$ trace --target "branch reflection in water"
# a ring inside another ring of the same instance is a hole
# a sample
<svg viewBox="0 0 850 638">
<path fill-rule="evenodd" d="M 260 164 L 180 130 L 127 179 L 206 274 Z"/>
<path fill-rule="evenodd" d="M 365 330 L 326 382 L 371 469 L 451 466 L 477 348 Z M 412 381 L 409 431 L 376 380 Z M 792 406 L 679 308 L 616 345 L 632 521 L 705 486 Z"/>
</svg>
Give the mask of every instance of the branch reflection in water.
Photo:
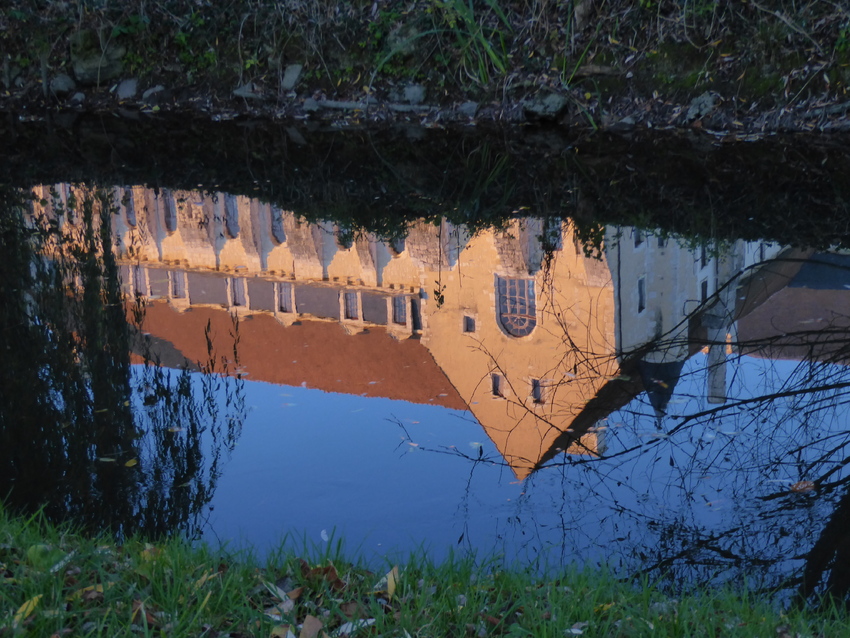
<svg viewBox="0 0 850 638">
<path fill-rule="evenodd" d="M 768 589 L 794 590 L 801 600 L 824 592 L 846 600 L 850 586 L 850 565 L 845 554 L 848 487 L 848 402 L 850 339 L 850 260 L 843 255 L 743 244 L 689 248 L 659 241 L 655 251 L 645 250 L 650 238 L 633 229 L 610 229 L 606 239 L 606 255 L 612 274 L 618 314 L 617 347 L 622 372 L 613 382 L 629 400 L 623 405 L 609 403 L 597 413 L 607 446 L 602 456 L 554 456 L 575 434 L 562 436 L 530 482 L 560 482 L 567 500 L 551 503 L 563 516 L 564 540 L 585 533 L 586 546 L 604 550 L 597 539 L 618 541 L 607 560 L 635 572 L 648 572 L 679 588 L 711 582 L 742 581 Z M 682 263 L 679 269 L 661 268 L 661 261 Z"/>
<path fill-rule="evenodd" d="M 847 391 L 850 386 L 850 258 L 838 253 L 816 253 L 757 242 L 694 246 L 631 229 L 608 228 L 604 254 L 611 275 L 617 364 L 605 338 L 587 339 L 602 323 L 593 312 L 585 322 L 563 319 L 586 304 L 551 264 L 541 287 L 539 320 L 561 343 L 548 346 L 545 394 L 536 386 L 517 388 L 535 365 L 527 359 L 522 366 L 508 343 L 476 335 L 468 347 L 490 359 L 473 390 L 460 392 L 500 450 L 501 459 L 449 448 L 434 450 L 468 459 L 472 474 L 483 465 L 506 465 L 526 484 L 515 514 L 501 523 L 500 535 L 526 547 L 529 559 L 560 563 L 587 557 L 633 573 L 647 573 L 676 589 L 713 582 L 738 581 L 807 600 L 822 593 L 845 600 L 850 590 L 850 563 L 845 551 L 848 514 Z M 504 433 L 486 427 L 497 419 L 481 407 L 487 393 L 501 403 L 512 424 Z M 532 433 L 535 443 L 518 454 L 516 442 Z M 440 309 L 451 314 L 450 301 Z"/>
<path fill-rule="evenodd" d="M 63 185 L 38 202 L 14 189 L 2 188 L 2 252 L 0 336 L 6 356 L 0 388 L 0 493 L 9 507 L 27 512 L 41 506 L 52 521 L 70 520 L 94 532 L 109 531 L 119 537 L 139 532 L 150 538 L 176 533 L 198 536 L 221 470 L 223 456 L 237 442 L 245 412 L 241 381 L 233 372 L 235 362 L 215 355 L 210 342 L 209 358 L 198 367 L 202 374 L 164 369 L 151 357 L 143 331 L 145 307 L 142 299 L 124 300 L 112 247 L 112 201 L 102 192 L 76 191 Z M 234 322 L 233 353 L 237 353 L 238 331 Z"/>
<path fill-rule="evenodd" d="M 255 380 L 348 396 L 380 397 L 471 412 L 500 454 L 419 445 L 468 459 L 472 466 L 458 510 L 461 542 L 476 549 L 483 526 L 471 520 L 479 477 L 494 467 L 522 484 L 519 498 L 489 515 L 497 538 L 531 563 L 606 562 L 627 572 L 647 572 L 681 589 L 695 583 L 748 580 L 750 585 L 796 591 L 802 599 L 828 589 L 844 598 L 847 593 L 843 553 L 847 484 L 846 399 L 850 280 L 844 255 L 792 249 L 766 242 L 688 242 L 645 229 L 600 227 L 604 251 L 591 258 L 570 220 L 518 219 L 503 227 L 476 231 L 446 222 L 410 225 L 406 238 L 385 239 L 328 223 L 306 224 L 294 214 L 248 198 L 128 187 L 113 190 L 116 266 L 125 272 L 125 290 L 146 316 L 151 350 L 165 361 L 172 343 L 202 359 L 197 333 L 206 324 L 208 353 L 211 332 L 231 332 L 236 352 L 226 359 L 210 357 L 204 369 L 238 373 L 243 362 Z M 220 470 L 219 457 L 196 454 L 197 446 L 170 448 L 172 434 L 212 442 L 215 450 L 232 449 L 245 410 L 238 379 L 171 373 L 145 366 L 130 404 L 143 406 L 132 426 L 144 419 L 150 448 L 111 449 L 89 455 L 89 466 L 111 454 L 133 455 L 144 466 L 160 456 L 162 489 L 147 490 L 145 504 L 174 498 L 206 458 L 206 482 L 195 486 L 189 509 L 196 512 L 210 497 Z M 215 399 L 214 383 L 225 384 L 225 398 Z M 191 386 L 200 389 L 194 404 L 186 397 Z M 206 423 L 215 423 L 207 438 L 200 432 Z M 270 497 L 266 507 L 277 512 L 279 503 Z M 282 436 L 271 424 L 268 436 Z"/>
</svg>

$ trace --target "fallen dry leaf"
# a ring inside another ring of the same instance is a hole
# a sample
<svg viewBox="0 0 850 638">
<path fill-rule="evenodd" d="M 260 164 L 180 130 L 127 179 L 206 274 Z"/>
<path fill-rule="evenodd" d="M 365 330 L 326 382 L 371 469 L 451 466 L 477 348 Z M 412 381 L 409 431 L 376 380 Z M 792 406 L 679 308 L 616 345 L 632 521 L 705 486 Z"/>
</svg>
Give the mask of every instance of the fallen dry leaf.
<svg viewBox="0 0 850 638">
<path fill-rule="evenodd" d="M 39 594 L 23 603 L 18 609 L 14 615 L 13 620 L 13 626 L 17 627 L 24 620 L 35 611 L 43 595 Z"/>
<path fill-rule="evenodd" d="M 298 587 L 288 592 L 287 591 L 287 596 L 292 600 L 297 600 L 302 595 L 304 588 L 302 587 Z"/>
<path fill-rule="evenodd" d="M 287 593 L 275 584 L 264 580 L 263 584 L 270 593 L 279 600 L 290 600 L 291 598 Z"/>
<path fill-rule="evenodd" d="M 377 621 L 373 618 L 369 619 L 363 619 L 350 622 L 347 622 L 340 626 L 336 633 L 337 636 L 351 636 L 358 630 L 372 625 Z"/>
<path fill-rule="evenodd" d="M 146 561 L 152 561 L 159 557 L 162 553 L 162 549 L 155 546 L 151 544 L 147 543 L 144 550 L 141 553 L 141 558 Z"/>
<path fill-rule="evenodd" d="M 387 578 L 387 591 L 389 599 L 392 600 L 395 592 L 399 576 L 399 570 L 398 565 L 395 565 L 386 576 Z"/>
<path fill-rule="evenodd" d="M 194 591 L 198 591 L 207 581 L 211 579 L 219 576 L 218 572 L 214 573 L 210 570 L 208 570 L 195 582 L 194 586 Z"/>
<path fill-rule="evenodd" d="M 316 638 L 321 630 L 323 629 L 323 624 L 321 620 L 311 615 L 307 615 L 303 623 L 299 634 L 299 638 Z"/>
<path fill-rule="evenodd" d="M 326 580 L 329 586 L 336 591 L 343 591 L 346 587 L 346 583 L 341 580 L 335 567 L 331 561 L 328 561 L 328 566 L 322 567 L 310 568 L 308 563 L 304 560 L 300 558 L 300 568 L 303 577 L 308 580 Z"/>
<path fill-rule="evenodd" d="M 90 585 L 77 590 L 69 596 L 66 600 L 71 601 L 78 599 L 82 599 L 88 601 L 94 599 L 91 594 L 100 594 L 100 598 L 102 599 L 104 590 L 104 584 L 96 584 L 94 585 Z M 107 583 L 106 588 L 112 587 L 114 583 Z"/>
<path fill-rule="evenodd" d="M 340 605 L 340 610 L 348 619 L 362 618 L 366 616 L 365 609 L 361 603 L 357 601 L 348 601 Z"/>
<path fill-rule="evenodd" d="M 499 625 L 502 621 L 502 619 L 483 613 L 480 613 L 481 618 L 489 624 L 495 626 Z"/>
<path fill-rule="evenodd" d="M 294 609 L 295 603 L 290 599 L 287 598 L 278 605 L 269 608 L 264 611 L 265 614 L 274 620 L 280 621 Z"/>
<path fill-rule="evenodd" d="M 149 627 L 154 628 L 158 628 L 161 624 L 159 620 L 150 609 L 146 608 L 145 604 L 140 599 L 134 599 L 132 605 L 131 623 L 136 624 L 145 624 Z"/>
</svg>

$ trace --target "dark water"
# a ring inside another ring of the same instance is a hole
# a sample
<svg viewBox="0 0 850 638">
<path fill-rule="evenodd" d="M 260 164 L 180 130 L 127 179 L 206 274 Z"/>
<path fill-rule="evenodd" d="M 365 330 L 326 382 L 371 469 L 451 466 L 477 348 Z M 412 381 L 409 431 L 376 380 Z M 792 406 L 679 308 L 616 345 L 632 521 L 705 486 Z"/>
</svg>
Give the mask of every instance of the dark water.
<svg viewBox="0 0 850 638">
<path fill-rule="evenodd" d="M 117 533 L 174 534 L 266 549 L 284 539 L 294 547 L 344 541 L 371 562 L 421 549 L 437 560 L 459 550 L 548 570 L 567 563 L 609 564 L 625 574 L 646 572 L 674 586 L 742 580 L 806 597 L 828 587 L 839 597 L 848 594 L 847 394 L 850 315 L 850 257 L 840 248 L 807 249 L 760 239 L 700 239 L 660 229 L 597 222 L 591 234 L 586 219 L 513 215 L 494 225 L 408 219 L 382 235 L 331 219 L 312 222 L 280 205 L 222 192 L 123 186 L 102 189 L 61 183 L 3 191 L 3 371 L 0 452 L 0 490 L 16 508 L 44 505 L 49 515 Z"/>
</svg>

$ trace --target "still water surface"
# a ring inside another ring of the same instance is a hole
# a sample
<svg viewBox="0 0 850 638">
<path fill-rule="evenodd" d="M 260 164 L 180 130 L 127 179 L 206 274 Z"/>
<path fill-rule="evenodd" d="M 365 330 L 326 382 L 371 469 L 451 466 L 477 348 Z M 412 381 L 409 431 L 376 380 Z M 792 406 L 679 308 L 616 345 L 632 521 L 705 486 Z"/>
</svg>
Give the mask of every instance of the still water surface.
<svg viewBox="0 0 850 638">
<path fill-rule="evenodd" d="M 7 393 L 1 490 L 18 506 L 49 502 L 48 512 L 119 532 L 180 533 L 265 550 L 285 539 L 295 547 L 344 541 L 347 548 L 374 562 L 422 549 L 437 561 L 458 550 L 546 569 L 569 563 L 606 563 L 626 573 L 645 571 L 676 584 L 747 579 L 759 586 L 794 588 L 804 596 L 825 585 L 846 594 L 847 452 L 848 327 L 850 322 L 850 257 L 756 241 L 694 242 L 651 229 L 605 226 L 602 248 L 579 242 L 570 220 L 515 219 L 504 227 L 472 231 L 448 222 L 411 224 L 402 238 L 350 233 L 331 222 L 316 224 L 258 200 L 222 194 L 115 186 L 93 203 L 86 188 L 62 184 L 38 187 L 21 220 L 48 233 L 21 259 L 17 325 L 25 316 L 30 344 L 56 356 L 35 366 L 20 338 L 8 378 L 28 386 L 29 404 Z"/>
</svg>

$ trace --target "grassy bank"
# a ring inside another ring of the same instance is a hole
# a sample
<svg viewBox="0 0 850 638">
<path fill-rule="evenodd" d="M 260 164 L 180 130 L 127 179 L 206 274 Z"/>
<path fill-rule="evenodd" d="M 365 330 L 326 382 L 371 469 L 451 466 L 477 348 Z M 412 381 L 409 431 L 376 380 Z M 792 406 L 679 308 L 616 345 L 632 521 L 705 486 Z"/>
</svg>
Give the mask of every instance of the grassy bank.
<svg viewBox="0 0 850 638">
<path fill-rule="evenodd" d="M 554 91 L 564 99 L 548 103 L 555 110 L 570 108 L 596 127 L 611 113 L 638 99 L 641 110 L 679 103 L 685 111 L 663 114 L 678 125 L 702 118 L 720 103 L 733 118 L 767 108 L 822 108 L 824 117 L 844 114 L 850 73 L 850 11 L 845 4 L 824 0 L 703 1 L 647 0 L 301 0 L 208 2 L 193 0 L 49 1 L 11 0 L 0 7 L 0 81 L 5 89 L 4 99 L 31 106 L 61 103 L 74 95 L 75 89 L 54 90 L 53 80 L 62 73 L 76 79 L 85 92 L 92 83 L 108 87 L 121 78 L 137 77 L 145 88 L 162 84 L 169 96 L 185 105 L 193 100 L 214 108 L 215 100 L 233 100 L 232 90 L 242 88 L 238 102 L 258 106 L 316 97 L 399 102 L 424 100 L 431 105 L 472 100 L 480 103 L 521 101 Z M 93 56 L 101 62 L 94 79 L 83 80 L 80 60 Z M 691 101 L 709 90 L 715 96 L 694 105 Z M 410 94 L 404 90 L 410 83 L 420 87 Z"/>
<path fill-rule="evenodd" d="M 310 557 L 309 562 L 280 551 L 260 566 L 245 555 L 238 558 L 175 540 L 153 544 L 131 539 L 119 547 L 105 539 L 88 539 L 69 530 L 47 524 L 42 517 L 17 518 L 0 508 L 0 636 L 240 636 L 297 637 L 361 635 L 366 636 L 683 636 L 837 636 L 846 633 L 846 618 L 834 610 L 780 612 L 765 601 L 741 591 L 711 591 L 673 599 L 645 584 L 629 585 L 599 571 L 571 572 L 545 582 L 529 574 L 457 561 L 435 566 L 420 556 L 401 566 L 388 565 L 377 573 L 349 563 L 337 553 Z"/>
</svg>

